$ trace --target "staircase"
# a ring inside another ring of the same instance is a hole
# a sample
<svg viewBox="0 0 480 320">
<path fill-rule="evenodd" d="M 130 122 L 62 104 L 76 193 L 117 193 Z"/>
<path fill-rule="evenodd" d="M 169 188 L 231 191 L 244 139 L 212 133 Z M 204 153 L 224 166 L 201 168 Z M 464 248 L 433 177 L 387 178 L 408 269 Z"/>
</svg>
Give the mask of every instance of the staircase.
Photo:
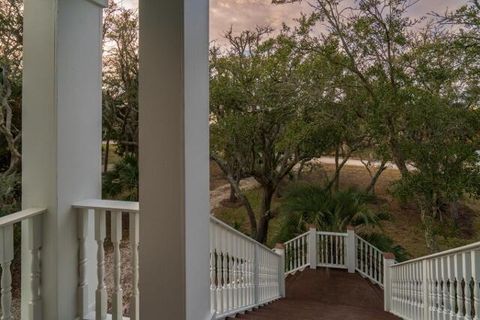
<svg viewBox="0 0 480 320">
<path fill-rule="evenodd" d="M 328 320 L 367 320 L 400 319 L 384 311 L 383 290 L 369 280 L 364 278 L 357 273 L 349 273 L 343 270 L 320 268 L 316 270 L 309 269 L 290 275 L 286 278 L 286 298 L 279 300 L 259 309 L 243 314 L 237 315 L 234 319 L 267 320 Z"/>
</svg>

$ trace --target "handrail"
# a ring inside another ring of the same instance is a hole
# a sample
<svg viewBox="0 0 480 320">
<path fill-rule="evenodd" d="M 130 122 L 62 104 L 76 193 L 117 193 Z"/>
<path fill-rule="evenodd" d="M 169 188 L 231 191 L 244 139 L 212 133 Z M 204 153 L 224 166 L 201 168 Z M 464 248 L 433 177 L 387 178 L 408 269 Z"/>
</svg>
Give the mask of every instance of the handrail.
<svg viewBox="0 0 480 320">
<path fill-rule="evenodd" d="M 243 238 L 273 253 L 277 255 L 279 255 L 272 251 L 272 249 L 250 237 L 230 226 L 217 218 L 213 217 L 215 216 L 210 216 L 210 220 L 214 223 L 215 223 Z"/>
<path fill-rule="evenodd" d="M 306 232 L 302 234 L 297 236 L 296 237 L 285 242 L 284 245 L 286 245 L 292 242 L 294 242 L 294 241 L 306 236 L 309 236 L 307 235 L 311 232 Z"/>
<path fill-rule="evenodd" d="M 356 237 L 362 241 L 367 244 L 371 247 L 380 252 L 383 254 L 384 252 L 366 240 L 356 234 Z"/>
<path fill-rule="evenodd" d="M 8 226 L 32 217 L 45 213 L 48 210 L 44 208 L 30 208 L 14 213 L 10 214 L 0 218 L 0 227 Z"/>
<path fill-rule="evenodd" d="M 109 211 L 115 211 L 130 212 L 139 213 L 139 202 L 129 201 L 108 200 L 96 199 L 87 199 L 74 203 L 71 207 L 78 209 L 101 209 Z"/>
<path fill-rule="evenodd" d="M 327 235 L 340 236 L 347 237 L 348 234 L 347 233 L 335 232 L 319 231 L 317 231 L 317 234 Z"/>
<path fill-rule="evenodd" d="M 457 253 L 464 251 L 470 251 L 474 249 L 480 248 L 480 242 L 476 242 L 471 244 L 460 247 L 455 248 L 432 254 L 425 256 L 405 261 L 391 266 L 392 267 L 397 267 L 408 264 L 420 261 L 427 260 L 440 257 Z"/>
</svg>

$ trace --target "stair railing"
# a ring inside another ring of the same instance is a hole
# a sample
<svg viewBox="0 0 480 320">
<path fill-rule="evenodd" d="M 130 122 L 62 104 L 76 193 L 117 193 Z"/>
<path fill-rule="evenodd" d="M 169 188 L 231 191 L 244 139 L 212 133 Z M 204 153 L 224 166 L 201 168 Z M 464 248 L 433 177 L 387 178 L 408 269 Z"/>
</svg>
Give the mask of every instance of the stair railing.
<svg viewBox="0 0 480 320">
<path fill-rule="evenodd" d="M 393 257 L 385 257 L 385 310 L 390 312 L 404 319 L 418 320 L 437 319 L 479 319 L 480 315 L 480 242 L 396 264 L 394 264 Z"/>
<path fill-rule="evenodd" d="M 211 311 L 216 319 L 222 319 L 276 300 L 284 296 L 284 265 L 283 248 L 278 248 L 274 251 L 215 218 L 211 216 L 210 221 L 210 281 Z"/>
<path fill-rule="evenodd" d="M 384 267 L 384 253 L 380 250 L 359 236 L 355 234 L 356 250 L 356 271 L 373 282 L 383 287 Z"/>
</svg>

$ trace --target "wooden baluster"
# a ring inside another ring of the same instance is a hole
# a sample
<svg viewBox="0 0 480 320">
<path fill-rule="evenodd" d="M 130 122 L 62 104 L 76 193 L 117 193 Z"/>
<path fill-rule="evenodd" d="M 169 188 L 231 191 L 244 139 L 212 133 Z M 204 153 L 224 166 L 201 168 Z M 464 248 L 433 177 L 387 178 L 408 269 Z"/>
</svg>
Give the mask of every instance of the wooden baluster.
<svg viewBox="0 0 480 320">
<path fill-rule="evenodd" d="M 215 249 L 216 251 L 215 244 L 215 224 L 210 222 L 209 229 L 210 252 L 210 294 L 211 314 L 216 316 L 217 312 L 216 287 L 216 258 Z"/>
<path fill-rule="evenodd" d="M 90 214 L 88 209 L 78 209 L 78 237 L 79 241 L 78 262 L 79 260 L 78 269 L 78 314 L 81 320 L 82 319 L 86 318 L 89 312 L 89 289 L 87 277 L 87 266 L 88 262 L 87 253 L 87 240 L 88 234 L 89 218 Z"/>
<path fill-rule="evenodd" d="M 455 306 L 456 302 L 455 289 L 455 255 L 447 256 L 448 266 L 449 290 L 450 298 L 450 318 L 455 320 L 456 316 L 456 310 Z"/>
<path fill-rule="evenodd" d="M 468 320 L 472 319 L 472 309 L 471 296 L 472 298 L 471 285 L 470 287 L 472 277 L 471 262 L 471 256 L 470 252 L 464 252 L 462 253 L 463 275 L 465 283 L 464 291 L 465 293 L 465 319 Z"/>
<path fill-rule="evenodd" d="M 214 228 L 215 240 L 215 245 L 217 256 L 216 255 L 217 265 L 217 275 L 216 277 L 217 281 L 216 286 L 216 295 L 217 301 L 216 305 L 217 309 L 217 314 L 223 313 L 223 257 L 222 236 L 222 232 L 220 228 L 215 224 Z"/>
<path fill-rule="evenodd" d="M 334 251 L 333 236 L 331 235 L 329 236 L 330 246 L 330 263 L 328 264 L 333 265 L 334 263 Z"/>
<path fill-rule="evenodd" d="M 140 309 L 140 305 L 139 301 L 140 297 L 139 286 L 139 229 L 140 217 L 138 212 L 130 212 L 129 215 L 129 234 L 130 244 L 132 255 L 132 260 L 131 264 L 132 268 L 132 294 L 130 302 L 130 320 L 139 320 L 140 318 L 139 311 Z"/>
<path fill-rule="evenodd" d="M 232 291 L 233 293 L 232 306 L 234 309 L 238 308 L 238 269 L 237 271 L 238 265 L 238 239 L 235 238 L 237 237 L 232 235 L 232 258 L 233 256 L 232 263 Z"/>
<path fill-rule="evenodd" d="M 116 211 L 111 211 L 111 239 L 113 246 L 114 252 L 114 264 L 113 268 L 114 272 L 114 288 L 112 300 L 112 320 L 123 320 L 123 290 L 121 286 L 121 257 L 120 246 L 122 238 L 122 212 Z"/>
<path fill-rule="evenodd" d="M 435 266 L 435 262 L 434 260 L 430 260 L 428 264 L 430 272 L 429 274 L 430 284 L 430 319 L 435 320 L 436 318 L 437 307 L 436 300 L 436 289 L 437 291 L 436 282 Z"/>
<path fill-rule="evenodd" d="M 437 291 L 436 289 L 437 295 L 436 301 L 437 303 L 437 318 L 439 319 L 443 318 L 443 299 L 442 286 L 441 265 L 441 258 L 436 258 L 435 261 L 435 271 L 437 283 Z"/>
<path fill-rule="evenodd" d="M 40 320 L 42 317 L 42 310 L 41 287 L 40 288 L 41 280 L 41 258 L 42 236 L 42 216 L 37 216 L 30 218 L 27 224 L 28 243 L 27 248 L 29 252 L 30 256 L 30 298 L 28 309 L 29 319 L 36 320 Z"/>
<path fill-rule="evenodd" d="M 448 279 L 448 270 L 446 257 L 442 257 L 441 259 L 442 281 L 442 290 L 443 298 L 442 296 L 443 310 L 443 314 L 446 319 L 450 313 L 449 296 L 449 292 L 447 283 Z"/>
<path fill-rule="evenodd" d="M 228 257 L 227 236 L 227 232 L 226 230 L 222 230 L 222 252 L 223 274 L 222 289 L 223 303 L 222 301 L 223 307 L 222 312 L 225 312 L 229 310 L 228 307 L 229 293 L 227 289 L 228 283 Z"/>
<path fill-rule="evenodd" d="M 14 255 L 13 229 L 13 225 L 8 225 L 0 228 L 0 265 L 2 270 L 1 281 L 1 303 L 2 315 L 1 320 L 13 320 L 11 307 L 12 301 L 12 290 L 11 283 L 12 285 L 11 265 Z"/>
<path fill-rule="evenodd" d="M 474 307 L 475 315 L 473 319 L 476 320 L 480 320 L 480 290 L 479 286 L 480 274 L 480 252 L 477 250 L 472 250 L 471 253 L 471 264 L 473 286 L 474 287 L 473 294 Z"/>
<path fill-rule="evenodd" d="M 96 292 L 96 320 L 102 320 L 106 319 L 107 311 L 107 293 L 105 283 L 105 263 L 104 242 L 106 235 L 106 214 L 104 210 L 95 210 L 95 239 L 97 242 L 97 283 L 98 281 Z"/>
<path fill-rule="evenodd" d="M 370 277 L 373 276 L 373 248 L 370 246 L 369 245 L 370 249 L 370 271 L 369 275 Z"/>
</svg>

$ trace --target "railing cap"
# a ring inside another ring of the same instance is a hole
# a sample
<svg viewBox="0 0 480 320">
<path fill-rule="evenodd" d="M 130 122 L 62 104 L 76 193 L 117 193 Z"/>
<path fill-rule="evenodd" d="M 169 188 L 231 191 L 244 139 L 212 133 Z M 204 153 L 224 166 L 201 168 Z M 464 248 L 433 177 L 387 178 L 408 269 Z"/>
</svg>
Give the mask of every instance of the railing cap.
<svg viewBox="0 0 480 320">
<path fill-rule="evenodd" d="M 355 229 L 355 227 L 351 225 L 348 225 L 347 228 L 348 231 L 354 231 Z"/>
<path fill-rule="evenodd" d="M 395 255 L 393 253 L 389 252 L 385 252 L 384 255 L 384 259 L 389 260 L 395 260 Z"/>
<path fill-rule="evenodd" d="M 281 250 L 285 249 L 285 247 L 283 243 L 276 243 L 275 248 L 276 249 L 283 249 Z"/>
<path fill-rule="evenodd" d="M 315 229 L 316 231 L 317 227 L 315 224 L 308 224 L 307 226 L 309 230 Z"/>
</svg>

